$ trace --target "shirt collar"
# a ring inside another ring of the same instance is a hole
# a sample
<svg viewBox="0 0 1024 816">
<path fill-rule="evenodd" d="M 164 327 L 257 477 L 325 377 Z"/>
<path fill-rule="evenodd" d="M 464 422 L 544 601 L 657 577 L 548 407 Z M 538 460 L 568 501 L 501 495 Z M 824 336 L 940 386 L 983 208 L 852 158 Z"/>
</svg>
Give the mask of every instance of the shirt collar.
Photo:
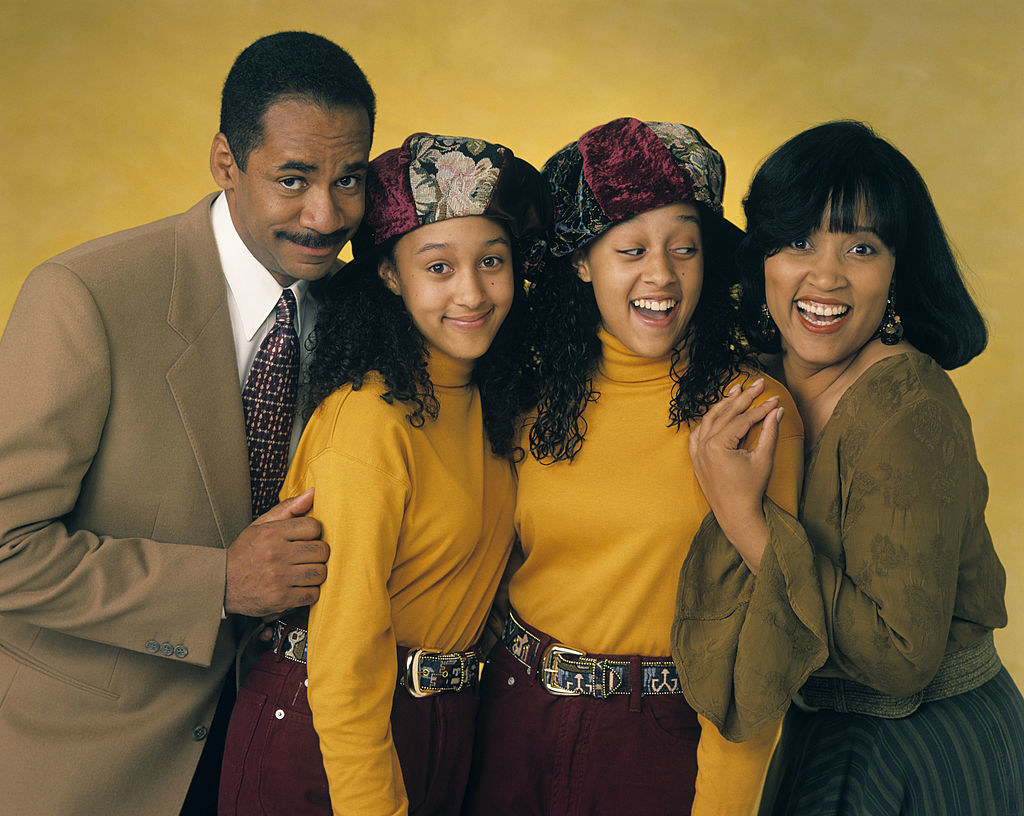
<svg viewBox="0 0 1024 816">
<path fill-rule="evenodd" d="M 211 221 L 224 275 L 230 292 L 235 301 L 245 337 L 251 341 L 281 298 L 282 287 L 270 273 L 250 252 L 238 234 L 232 221 L 225 194 L 221 193 L 211 205 Z M 308 287 L 308 281 L 298 280 L 290 287 L 296 297 L 296 332 L 302 334 L 301 318 L 304 298 Z"/>
</svg>

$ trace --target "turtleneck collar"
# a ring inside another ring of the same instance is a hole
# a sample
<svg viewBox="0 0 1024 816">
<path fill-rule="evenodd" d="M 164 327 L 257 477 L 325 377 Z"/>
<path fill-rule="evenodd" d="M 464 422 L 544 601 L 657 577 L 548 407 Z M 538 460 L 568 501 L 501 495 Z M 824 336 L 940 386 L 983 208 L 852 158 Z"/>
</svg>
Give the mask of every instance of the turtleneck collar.
<svg viewBox="0 0 1024 816">
<path fill-rule="evenodd" d="M 476 360 L 464 360 L 452 357 L 434 346 L 428 346 L 429 354 L 427 365 L 431 381 L 435 386 L 446 387 L 462 387 L 469 384 Z"/>
<path fill-rule="evenodd" d="M 629 349 L 618 339 L 600 326 L 597 333 L 602 345 L 602 355 L 599 364 L 600 373 L 608 380 L 616 382 L 648 382 L 670 377 L 671 355 L 653 358 L 637 355 Z"/>
</svg>

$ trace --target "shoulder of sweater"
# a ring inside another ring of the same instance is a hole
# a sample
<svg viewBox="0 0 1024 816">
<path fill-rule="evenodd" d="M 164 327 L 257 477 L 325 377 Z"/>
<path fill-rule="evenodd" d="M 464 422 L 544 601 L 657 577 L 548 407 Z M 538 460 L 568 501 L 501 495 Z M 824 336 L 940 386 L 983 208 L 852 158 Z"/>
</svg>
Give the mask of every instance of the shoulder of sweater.
<svg viewBox="0 0 1024 816">
<path fill-rule="evenodd" d="M 759 378 L 763 378 L 765 382 L 764 390 L 755 401 L 756 406 L 773 397 L 778 398 L 778 404 L 784 409 L 779 435 L 780 439 L 803 437 L 804 433 L 803 426 L 796 404 L 786 387 L 772 376 L 761 370 L 753 368 L 743 367 L 740 372 L 726 387 L 726 391 L 736 384 L 746 387 Z"/>
<path fill-rule="evenodd" d="M 350 384 L 341 386 L 320 403 L 310 417 L 302 438 L 322 451 L 338 446 L 344 451 L 348 450 L 352 441 L 357 440 L 364 444 L 378 440 L 393 439 L 397 436 L 408 436 L 409 432 L 415 430 L 406 417 L 411 408 L 405 403 L 397 401 L 389 402 L 382 398 L 386 388 L 379 377 L 371 373 L 357 390 Z"/>
</svg>

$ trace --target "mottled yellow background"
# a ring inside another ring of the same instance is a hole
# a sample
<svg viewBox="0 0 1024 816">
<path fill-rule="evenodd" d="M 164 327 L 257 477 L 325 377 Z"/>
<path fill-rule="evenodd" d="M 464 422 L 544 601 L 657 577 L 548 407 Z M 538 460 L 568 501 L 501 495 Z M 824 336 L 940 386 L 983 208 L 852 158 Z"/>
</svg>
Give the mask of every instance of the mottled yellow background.
<svg viewBox="0 0 1024 816">
<path fill-rule="evenodd" d="M 1024 298 L 1024 173 L 1024 5 L 1018 0 L 703 0 L 556 0 L 407 2 L 148 0 L 4 0 L 0 9 L 0 247 L 0 321 L 5 321 L 22 280 L 34 264 L 86 239 L 184 210 L 214 187 L 207 168 L 209 143 L 217 128 L 219 88 L 235 55 L 259 35 L 295 27 L 320 33 L 347 47 L 365 70 L 380 98 L 375 153 L 396 145 L 415 129 L 500 140 L 537 164 L 589 127 L 622 115 L 693 124 L 723 153 L 729 170 L 726 213 L 743 223 L 739 201 L 760 158 L 807 125 L 842 116 L 867 120 L 906 153 L 926 177 L 949 233 L 971 271 L 971 283 L 991 326 L 991 343 L 985 355 L 954 374 L 974 421 L 977 443 L 992 486 L 988 521 L 1009 575 L 1010 627 L 996 636 L 1005 664 L 1024 682 L 1024 529 L 1021 341 Z"/>
</svg>

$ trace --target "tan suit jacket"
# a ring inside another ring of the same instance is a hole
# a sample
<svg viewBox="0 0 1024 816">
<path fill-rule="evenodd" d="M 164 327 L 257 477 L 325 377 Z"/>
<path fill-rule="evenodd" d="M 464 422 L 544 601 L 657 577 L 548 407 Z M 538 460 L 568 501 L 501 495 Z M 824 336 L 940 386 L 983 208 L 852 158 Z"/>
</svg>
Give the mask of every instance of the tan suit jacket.
<svg viewBox="0 0 1024 816">
<path fill-rule="evenodd" d="M 246 438 L 225 284 L 210 223 L 211 195 L 183 214 L 87 243 L 40 265 L 25 281 L 0 345 L 0 811 L 11 815 L 177 814 L 195 768 L 236 643 L 235 622 L 221 620 L 227 547 L 251 519 Z"/>
</svg>

